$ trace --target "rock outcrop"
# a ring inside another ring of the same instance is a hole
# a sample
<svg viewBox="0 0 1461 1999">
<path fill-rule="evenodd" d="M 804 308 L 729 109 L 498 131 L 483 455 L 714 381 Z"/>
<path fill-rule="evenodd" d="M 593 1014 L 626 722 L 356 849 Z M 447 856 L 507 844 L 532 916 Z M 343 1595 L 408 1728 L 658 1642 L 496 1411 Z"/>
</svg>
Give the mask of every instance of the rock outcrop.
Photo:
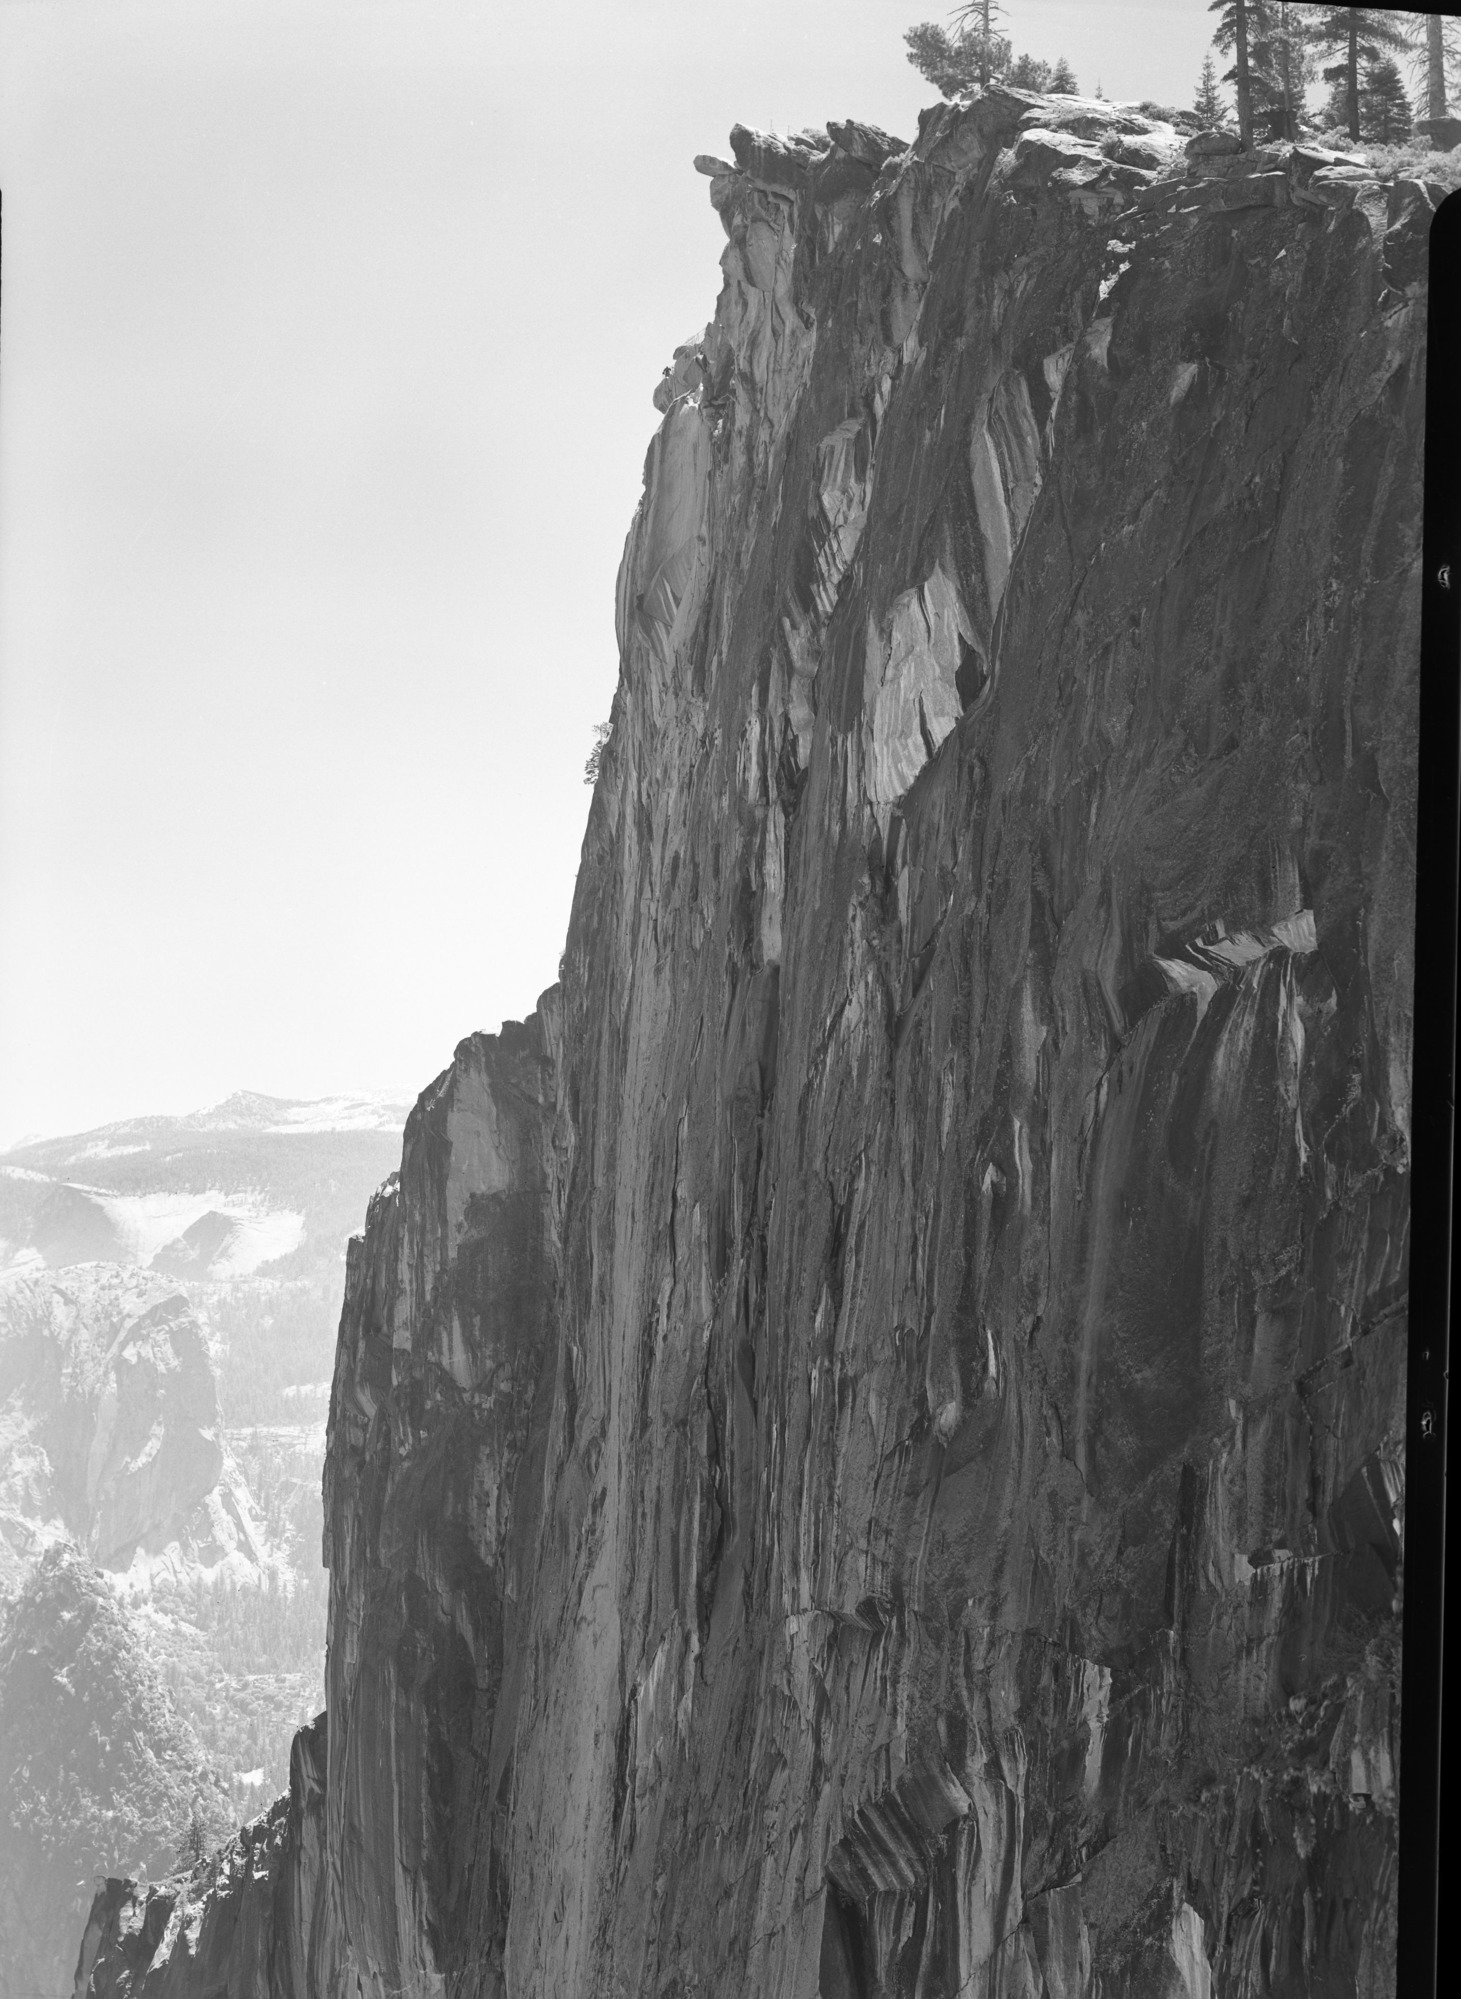
<svg viewBox="0 0 1461 1999">
<path fill-rule="evenodd" d="M 352 1251 L 332 1406 L 325 1514 L 332 1587 L 326 1783 L 221 1859 L 194 1922 L 117 1884 L 99 1898 L 77 1990 L 155 1994 L 943 1995 L 1052 1999 L 1392 1992 L 1426 188 L 1302 149 L 1213 153 L 1124 108 L 999 91 L 925 116 L 912 147 L 851 123 L 782 140 L 735 129 L 731 161 L 701 160 L 729 239 L 715 321 L 674 356 L 619 581 L 620 682 L 592 806 L 561 981 L 527 1023 L 467 1042 L 408 1123 L 402 1167 Z M 290 1974 L 225 1956 L 251 1896 L 277 1913 L 288 1880 Z"/>
<path fill-rule="evenodd" d="M 0 1577 L 19 1576 L 37 1552 L 60 1538 L 72 1538 L 101 1568 L 145 1582 L 155 1567 L 256 1582 L 265 1554 L 247 1487 L 225 1450 L 216 1381 L 202 1326 L 188 1298 L 173 1285 L 148 1273 L 93 1262 L 57 1272 L 11 1271 L 0 1276 L 0 1430 L 5 1446 L 0 1472 Z"/>
<path fill-rule="evenodd" d="M 162 1672 L 100 1572 L 68 1547 L 55 1547 L 34 1566 L 18 1596 L 0 1610 L 0 1999 L 48 1999 L 69 1989 L 78 1935 L 97 1881 L 97 1863 L 156 1877 L 170 1872 L 191 1820 L 220 1829 L 230 1822 L 229 1802 L 210 1772 L 199 1740 L 169 1696 Z"/>
</svg>

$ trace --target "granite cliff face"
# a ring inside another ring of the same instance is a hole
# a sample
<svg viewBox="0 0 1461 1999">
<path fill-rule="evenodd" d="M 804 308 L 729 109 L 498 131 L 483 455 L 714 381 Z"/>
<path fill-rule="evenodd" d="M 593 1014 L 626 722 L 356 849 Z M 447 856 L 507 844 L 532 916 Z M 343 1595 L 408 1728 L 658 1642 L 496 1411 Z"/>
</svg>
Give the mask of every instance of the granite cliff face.
<svg viewBox="0 0 1461 1999">
<path fill-rule="evenodd" d="M 911 149 L 855 123 L 786 141 L 735 130 L 733 163 L 702 161 L 729 239 L 715 321 L 675 355 L 619 582 L 620 677 L 560 982 L 527 1023 L 467 1042 L 408 1124 L 402 1168 L 353 1249 L 334 1383 L 325 1511 L 332 1584 L 326 1760 L 194 1886 L 99 1897 L 77 1986 L 98 1993 L 983 1995 L 995 1999 L 1392 1992 L 1424 281 L 1428 190 L 1305 152 L 1183 154 L 1170 127 L 1116 107 L 998 92 L 927 115 Z M 246 1961 L 221 1943 L 264 1913 L 272 1940 Z"/>
</svg>

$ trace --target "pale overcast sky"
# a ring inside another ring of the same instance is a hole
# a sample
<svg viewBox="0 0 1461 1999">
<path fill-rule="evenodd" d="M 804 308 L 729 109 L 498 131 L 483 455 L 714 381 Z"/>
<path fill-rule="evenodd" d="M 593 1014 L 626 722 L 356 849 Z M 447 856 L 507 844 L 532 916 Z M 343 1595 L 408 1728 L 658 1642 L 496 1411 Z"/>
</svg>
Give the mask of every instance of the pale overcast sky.
<svg viewBox="0 0 1461 1999">
<path fill-rule="evenodd" d="M 581 768 L 614 689 L 613 582 L 655 416 L 649 399 L 670 352 L 712 313 L 723 238 L 691 156 L 724 151 L 734 120 L 786 129 L 856 115 L 909 137 L 932 91 L 904 60 L 902 29 L 942 10 L 890 0 L 570 0 L 554 8 L 467 0 L 0 0 L 0 184 L 4 198 L 0 392 L 0 1142 L 214 1102 L 241 1086 L 290 1095 L 425 1087 L 464 1033 L 525 1013 L 557 971 L 588 801 Z M 1071 60 L 1084 89 L 1188 103 L 1212 26 L 1202 0 L 1009 0 L 1015 46 Z"/>
</svg>

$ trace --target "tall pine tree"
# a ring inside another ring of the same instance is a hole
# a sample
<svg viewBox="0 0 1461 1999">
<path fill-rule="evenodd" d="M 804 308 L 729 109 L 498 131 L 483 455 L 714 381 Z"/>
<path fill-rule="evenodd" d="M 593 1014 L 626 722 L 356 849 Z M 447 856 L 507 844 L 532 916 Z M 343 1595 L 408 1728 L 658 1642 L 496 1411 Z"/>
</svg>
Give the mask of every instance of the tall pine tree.
<svg viewBox="0 0 1461 1999">
<path fill-rule="evenodd" d="M 1281 0 L 1277 7 L 1272 40 L 1272 60 L 1275 84 L 1282 98 L 1282 137 L 1297 142 L 1299 114 L 1303 108 L 1311 64 L 1297 8 Z"/>
<path fill-rule="evenodd" d="M 1360 93 L 1362 137 L 1373 143 L 1390 146 L 1400 145 L 1410 138 L 1412 130 L 1412 110 L 1397 65 L 1389 56 L 1368 63 Z"/>
<path fill-rule="evenodd" d="M 1438 16 L 1428 16 L 1424 24 L 1427 103 L 1427 118 L 1437 118 L 1447 116 L 1447 100 L 1444 53 L 1443 24 Z"/>
<path fill-rule="evenodd" d="M 1326 81 L 1343 89 L 1347 127 L 1351 142 L 1358 143 L 1362 136 L 1360 95 L 1362 68 L 1385 58 L 1390 50 L 1406 46 L 1405 34 L 1385 17 L 1383 9 L 1327 6 L 1304 9 L 1311 17 L 1307 27 L 1307 38 L 1319 49 L 1338 58 L 1321 71 Z"/>
<path fill-rule="evenodd" d="M 1407 29 L 1410 58 L 1407 69 L 1424 103 L 1424 116 L 1430 120 L 1450 116 L 1451 93 L 1447 83 L 1455 73 L 1461 24 L 1431 14 L 1423 20 L 1412 20 Z"/>
<path fill-rule="evenodd" d="M 1267 140 L 1297 141 L 1299 113 L 1303 109 L 1311 62 L 1305 34 L 1298 17 L 1298 9 L 1282 0 L 1265 0 L 1257 6 L 1250 0 L 1249 60 L 1255 136 Z"/>
<path fill-rule="evenodd" d="M 1214 44 L 1225 52 L 1233 52 L 1234 64 L 1222 79 L 1235 84 L 1240 140 L 1244 148 L 1251 146 L 1253 137 L 1253 83 L 1250 57 L 1255 25 L 1268 13 L 1266 0 L 1208 0 L 1208 11 L 1219 16 L 1219 25 L 1213 37 Z"/>
</svg>

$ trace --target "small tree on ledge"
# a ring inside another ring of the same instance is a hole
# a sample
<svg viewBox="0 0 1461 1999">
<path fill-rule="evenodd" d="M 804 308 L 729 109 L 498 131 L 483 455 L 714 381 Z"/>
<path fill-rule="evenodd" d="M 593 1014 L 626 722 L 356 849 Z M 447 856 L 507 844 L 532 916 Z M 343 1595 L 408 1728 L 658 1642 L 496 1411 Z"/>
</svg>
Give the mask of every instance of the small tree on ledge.
<svg viewBox="0 0 1461 1999">
<path fill-rule="evenodd" d="M 607 721 L 594 725 L 594 742 L 584 767 L 584 783 L 591 785 L 596 783 L 601 766 L 602 756 L 612 734 L 612 723 Z"/>
<path fill-rule="evenodd" d="M 191 1872 L 198 1866 L 207 1852 L 207 1832 L 195 1799 L 190 1811 L 190 1815 L 179 1841 L 177 1856 L 179 1867 Z"/>
</svg>

